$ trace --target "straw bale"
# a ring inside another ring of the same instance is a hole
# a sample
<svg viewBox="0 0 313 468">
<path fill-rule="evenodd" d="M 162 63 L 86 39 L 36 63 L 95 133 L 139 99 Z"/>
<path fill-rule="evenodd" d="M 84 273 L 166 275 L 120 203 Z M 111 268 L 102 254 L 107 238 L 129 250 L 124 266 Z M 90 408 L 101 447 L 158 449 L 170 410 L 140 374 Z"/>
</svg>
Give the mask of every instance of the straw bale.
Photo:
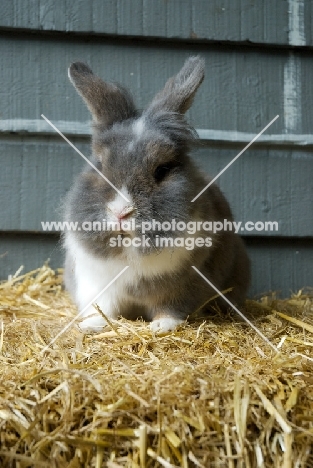
<svg viewBox="0 0 313 468">
<path fill-rule="evenodd" d="M 257 301 L 246 301 L 245 315 L 270 341 L 277 351 L 270 346 L 252 328 L 233 313 L 224 316 L 218 311 L 210 316 L 194 315 L 174 333 L 154 335 L 143 321 L 109 320 L 106 328 L 98 334 L 83 335 L 75 324 L 50 345 L 55 336 L 75 317 L 76 309 L 62 288 L 62 270 L 54 271 L 46 265 L 25 275 L 20 271 L 0 286 L 0 466 L 22 468 L 34 467 L 101 468 L 208 467 L 247 468 L 267 467 L 298 468 L 313 467 L 313 290 L 302 290 L 283 301 L 271 293 Z"/>
</svg>

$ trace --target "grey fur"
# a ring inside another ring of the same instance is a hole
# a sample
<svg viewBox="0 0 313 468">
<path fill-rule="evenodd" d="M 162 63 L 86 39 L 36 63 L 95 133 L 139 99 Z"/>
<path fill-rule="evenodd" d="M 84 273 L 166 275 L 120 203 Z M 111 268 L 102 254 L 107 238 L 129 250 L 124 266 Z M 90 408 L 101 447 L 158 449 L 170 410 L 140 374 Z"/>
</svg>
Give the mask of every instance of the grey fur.
<svg viewBox="0 0 313 468">
<path fill-rule="evenodd" d="M 80 63 L 72 64 L 69 73 L 72 82 L 85 101 L 92 114 L 95 124 L 92 144 L 93 150 L 93 162 L 99 165 L 103 173 L 118 189 L 125 185 L 132 197 L 136 211 L 135 215 L 137 223 L 154 219 L 169 221 L 173 218 L 187 222 L 191 220 L 215 221 L 232 220 L 232 214 L 228 203 L 218 187 L 214 184 L 192 204 L 191 201 L 207 183 L 208 179 L 195 167 L 188 154 L 190 144 L 196 137 L 194 129 L 186 122 L 184 114 L 192 103 L 194 96 L 204 77 L 204 61 L 199 57 L 190 57 L 179 73 L 168 80 L 163 90 L 159 92 L 141 116 L 145 129 L 138 139 L 134 138 L 133 128 L 138 115 L 129 93 L 120 86 L 106 83 L 94 75 L 88 66 Z M 221 290 L 234 287 L 227 297 L 238 305 L 243 303 L 249 283 L 249 261 L 241 238 L 232 232 L 222 232 L 211 236 L 214 244 L 211 248 L 195 248 L 185 262 L 174 274 L 165 273 L 149 279 L 142 276 L 137 285 L 128 288 L 127 293 L 140 308 L 138 314 L 152 320 L 161 313 L 184 319 L 216 293 L 190 267 L 194 265 Z M 65 219 L 69 221 L 101 221 L 107 215 L 107 205 L 117 194 L 91 167 L 87 167 L 73 185 L 66 202 Z M 122 256 L 122 249 L 108 247 L 112 232 L 97 232 L 75 232 L 76 239 L 85 249 L 104 261 L 108 258 Z M 65 266 L 65 281 L 67 287 L 75 297 L 75 279 L 72 272 L 74 260 L 68 254 Z M 182 232 L 151 232 L 147 233 L 152 241 L 151 248 L 141 248 L 141 256 L 156 254 L 155 241 L 156 235 L 180 237 Z M 168 164 L 168 160 L 174 165 L 162 181 L 157 183 L 154 175 L 157 167 Z M 129 316 L 133 302 L 121 301 L 120 310 L 121 315 Z M 227 309 L 225 301 L 219 300 L 220 308 Z M 201 232 L 196 235 L 207 237 L 207 233 Z M 141 235 L 139 227 L 135 235 Z"/>
<path fill-rule="evenodd" d="M 192 103 L 197 90 L 204 78 L 205 61 L 198 56 L 195 56 L 188 59 L 178 74 L 168 79 L 163 90 L 158 93 L 153 100 L 149 108 L 149 112 L 154 112 L 160 110 L 174 112 L 184 113 L 188 110 Z"/>
<path fill-rule="evenodd" d="M 94 122 L 106 128 L 116 122 L 122 121 L 130 117 L 134 117 L 137 113 L 132 98 L 127 90 L 116 84 L 106 83 L 98 77 L 94 75 L 88 65 L 80 62 L 74 62 L 69 69 L 69 76 L 70 80 L 73 84 L 86 103 L 94 119 Z"/>
</svg>

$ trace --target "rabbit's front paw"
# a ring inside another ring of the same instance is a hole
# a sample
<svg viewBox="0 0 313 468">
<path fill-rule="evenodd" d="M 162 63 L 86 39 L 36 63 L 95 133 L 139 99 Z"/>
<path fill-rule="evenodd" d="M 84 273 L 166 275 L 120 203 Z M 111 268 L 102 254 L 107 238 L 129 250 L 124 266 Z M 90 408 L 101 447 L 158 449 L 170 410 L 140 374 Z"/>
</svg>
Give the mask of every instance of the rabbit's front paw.
<svg viewBox="0 0 313 468">
<path fill-rule="evenodd" d="M 163 317 L 153 320 L 150 324 L 150 330 L 156 333 L 162 333 L 171 331 L 175 330 L 178 325 L 184 322 L 185 321 L 178 318 L 170 317 Z"/>
<path fill-rule="evenodd" d="M 85 333 L 92 332 L 100 332 L 107 324 L 103 317 L 99 315 L 93 315 L 95 316 L 85 318 L 82 322 L 79 323 L 79 327 L 81 331 Z"/>
</svg>

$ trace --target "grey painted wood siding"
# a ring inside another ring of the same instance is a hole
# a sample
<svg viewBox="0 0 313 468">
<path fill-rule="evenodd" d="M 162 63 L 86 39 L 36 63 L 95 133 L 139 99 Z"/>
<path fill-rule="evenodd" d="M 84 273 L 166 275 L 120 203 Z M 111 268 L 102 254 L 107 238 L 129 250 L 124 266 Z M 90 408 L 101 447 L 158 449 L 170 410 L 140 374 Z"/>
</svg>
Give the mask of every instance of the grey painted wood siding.
<svg viewBox="0 0 313 468">
<path fill-rule="evenodd" d="M 312 176 L 313 154 L 306 149 L 301 149 L 260 147 L 256 145 L 245 153 L 217 182 L 230 202 L 236 219 L 242 221 L 278 221 L 279 231 L 245 231 L 241 233 L 247 236 L 304 237 L 312 236 L 313 228 L 313 217 L 304 214 L 313 212 Z M 0 141 L 0 151 L 3 169 L 0 173 L 0 206 L 2 206 L 0 225 L 1 231 L 41 231 L 41 221 L 61 220 L 61 212 L 62 200 L 70 187 L 75 175 L 81 170 L 85 162 L 71 147 L 58 136 L 50 137 L 12 137 L 3 137 Z M 223 146 L 203 143 L 202 147 L 193 152 L 195 160 L 206 173 L 215 176 L 236 156 L 241 149 L 239 145 Z M 90 140 L 73 137 L 70 139 L 83 154 L 90 156 Z"/>
<path fill-rule="evenodd" d="M 313 37 L 312 26 L 313 2 L 302 0 L 264 0 L 260 1 L 242 0 L 165 0 L 94 0 L 90 2 L 85 0 L 3 0 L 0 24 L 2 28 L 25 29 L 82 34 L 132 36 L 148 39 L 155 38 L 187 41 L 191 42 L 208 41 L 225 41 L 258 44 L 272 44 L 278 46 L 312 46 Z"/>
<path fill-rule="evenodd" d="M 194 149 L 194 158 L 205 171 L 214 177 L 272 119 L 279 113 L 279 118 L 254 145 L 225 172 L 218 182 L 230 202 L 237 221 L 278 221 L 280 230 L 272 232 L 243 232 L 252 260 L 253 277 L 251 295 L 272 289 L 287 294 L 300 287 L 313 285 L 313 110 L 313 46 L 312 18 L 313 2 L 286 0 L 255 2 L 248 0 L 96 0 L 89 2 L 82 0 L 4 0 L 1 5 L 0 32 L 0 279 L 14 273 L 22 263 L 26 269 L 36 268 L 49 257 L 54 267 L 61 266 L 63 255 L 56 234 L 41 231 L 41 221 L 60 220 L 62 200 L 83 164 L 82 160 L 40 117 L 42 113 L 63 130 L 87 157 L 90 153 L 89 140 L 90 136 L 89 113 L 67 78 L 67 67 L 73 60 L 87 61 L 98 74 L 108 80 L 120 82 L 131 90 L 140 109 L 144 107 L 170 76 L 176 73 L 189 55 L 201 54 L 206 59 L 206 78 L 199 91 L 188 117 L 197 129 L 200 137 L 200 147 Z"/>
<path fill-rule="evenodd" d="M 180 47 L 175 44 L 107 39 L 89 39 L 88 44 L 84 39 L 71 37 L 55 38 L 39 35 L 21 35 L 14 37 L 7 33 L 1 36 L 0 55 L 6 66 L 1 69 L 1 114 L 4 119 L 40 119 L 41 112 L 54 121 L 65 120 L 83 122 L 89 119 L 89 114 L 84 104 L 77 96 L 67 77 L 68 64 L 78 59 L 89 63 L 96 73 L 110 81 L 117 81 L 130 88 L 140 108 L 144 107 L 170 76 L 177 72 L 187 57 L 199 53 L 206 59 L 206 78 L 189 114 L 195 128 L 245 132 L 256 134 L 273 118 L 279 113 L 279 118 L 267 133 L 280 134 L 284 133 L 311 134 L 313 126 L 313 115 L 311 111 L 313 99 L 313 64 L 311 53 L 301 52 L 297 55 L 286 50 L 259 49 L 211 45 L 187 45 Z"/>
</svg>

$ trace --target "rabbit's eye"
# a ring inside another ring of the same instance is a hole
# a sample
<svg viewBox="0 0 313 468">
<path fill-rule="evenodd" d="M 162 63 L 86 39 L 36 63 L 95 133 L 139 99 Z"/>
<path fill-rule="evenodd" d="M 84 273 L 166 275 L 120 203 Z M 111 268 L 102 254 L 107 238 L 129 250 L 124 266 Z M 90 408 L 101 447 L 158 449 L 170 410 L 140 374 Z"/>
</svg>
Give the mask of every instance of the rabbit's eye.
<svg viewBox="0 0 313 468">
<path fill-rule="evenodd" d="M 169 162 L 169 163 L 162 165 L 158 166 L 155 171 L 154 173 L 154 177 L 157 182 L 159 182 L 163 180 L 166 176 L 173 168 L 177 166 L 177 164 L 173 162 Z"/>
<path fill-rule="evenodd" d="M 102 168 L 102 162 L 98 160 L 97 160 L 95 164 L 95 167 L 99 170 L 103 169 Z"/>
</svg>

